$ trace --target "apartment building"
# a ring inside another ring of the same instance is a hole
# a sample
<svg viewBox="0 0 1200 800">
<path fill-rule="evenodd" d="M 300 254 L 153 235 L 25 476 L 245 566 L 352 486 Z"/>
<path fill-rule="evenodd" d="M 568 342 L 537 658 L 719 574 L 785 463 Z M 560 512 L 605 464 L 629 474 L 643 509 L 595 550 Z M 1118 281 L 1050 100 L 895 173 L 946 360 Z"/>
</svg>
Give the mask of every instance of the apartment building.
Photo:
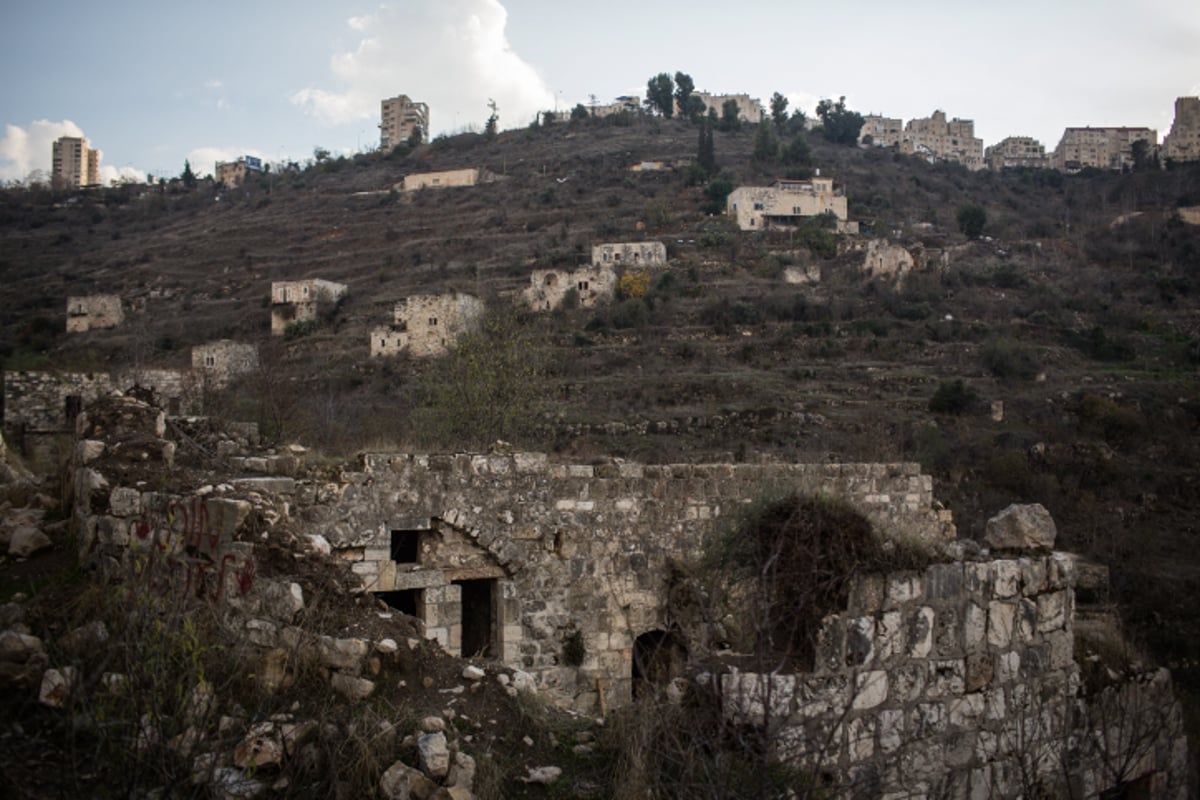
<svg viewBox="0 0 1200 800">
<path fill-rule="evenodd" d="M 52 143 L 52 180 L 55 185 L 71 188 L 79 188 L 87 186 L 96 186 L 100 184 L 100 157 L 98 151 L 89 147 L 88 139 L 81 137 L 61 137 Z"/>
<path fill-rule="evenodd" d="M 752 98 L 747 94 L 714 94 L 696 90 L 692 95 L 700 98 L 704 102 L 706 109 L 714 109 L 718 115 L 722 115 L 724 104 L 730 100 L 737 104 L 739 121 L 755 124 L 761 123 L 764 117 L 764 113 L 761 101 L 757 98 Z"/>
<path fill-rule="evenodd" d="M 420 142 L 429 142 L 429 110 L 427 104 L 413 100 L 406 95 L 381 100 L 380 147 L 387 151 L 400 144 L 408 142 L 415 130 L 418 132 Z"/>
<path fill-rule="evenodd" d="M 1065 131 L 1051 158 L 1052 167 L 1064 172 L 1073 173 L 1089 167 L 1105 170 L 1121 170 L 1130 168 L 1134 165 L 1133 146 L 1136 141 L 1145 141 L 1151 150 L 1156 146 L 1158 139 L 1156 130 L 1142 127 L 1068 127 Z"/>
<path fill-rule="evenodd" d="M 1181 97 L 1176 100 L 1174 121 L 1169 134 L 1163 139 L 1163 154 L 1165 159 L 1176 162 L 1196 161 L 1200 159 L 1200 97 Z"/>
<path fill-rule="evenodd" d="M 928 118 L 910 120 L 906 125 L 899 144 L 899 152 L 920 156 L 931 162 L 946 161 L 960 163 L 972 170 L 978 170 L 984 167 L 982 140 L 974 136 L 974 120 L 955 118 L 949 120 L 943 111 L 937 110 Z"/>
<path fill-rule="evenodd" d="M 896 118 L 887 118 L 880 115 L 870 114 L 863 117 L 864 123 L 859 136 L 859 144 L 867 144 L 869 139 L 869 143 L 879 147 L 898 147 L 903 131 L 903 120 Z"/>
<path fill-rule="evenodd" d="M 1048 168 L 1050 164 L 1043 145 L 1036 139 L 1026 136 L 1010 136 L 987 148 L 985 152 L 985 163 L 989 170 L 998 171 L 1008 168 Z"/>
</svg>

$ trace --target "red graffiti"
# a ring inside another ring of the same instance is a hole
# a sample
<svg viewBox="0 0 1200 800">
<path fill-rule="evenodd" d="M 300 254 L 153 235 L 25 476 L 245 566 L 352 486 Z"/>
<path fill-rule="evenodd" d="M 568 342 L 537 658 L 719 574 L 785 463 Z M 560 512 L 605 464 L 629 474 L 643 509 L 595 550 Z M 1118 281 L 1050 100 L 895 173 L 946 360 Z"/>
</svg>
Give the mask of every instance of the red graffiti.
<svg viewBox="0 0 1200 800">
<path fill-rule="evenodd" d="M 155 593 L 165 597 L 174 594 L 182 598 L 218 603 L 226 596 L 227 578 L 232 578 L 233 586 L 241 597 L 247 595 L 253 588 L 257 566 L 252 557 L 222 551 L 221 540 L 226 510 L 224 506 L 216 506 L 215 513 L 210 516 L 208 504 L 201 498 L 194 498 L 189 501 L 171 501 L 164 513 L 148 511 L 130 526 L 135 545 L 144 545 L 145 557 L 133 561 L 133 576 Z"/>
</svg>

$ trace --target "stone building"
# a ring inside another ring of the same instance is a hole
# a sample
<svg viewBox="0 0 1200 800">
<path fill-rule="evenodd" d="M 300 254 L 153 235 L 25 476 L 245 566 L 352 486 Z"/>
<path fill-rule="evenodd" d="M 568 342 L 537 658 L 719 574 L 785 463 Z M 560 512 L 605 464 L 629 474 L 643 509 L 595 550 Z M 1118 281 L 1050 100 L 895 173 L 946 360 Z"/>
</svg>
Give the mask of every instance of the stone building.
<svg viewBox="0 0 1200 800">
<path fill-rule="evenodd" d="M 602 118 L 622 114 L 638 115 L 641 111 L 642 107 L 640 98 L 633 96 L 619 96 L 612 103 L 604 104 L 594 104 L 589 107 L 590 115 L 596 118 Z"/>
<path fill-rule="evenodd" d="M 592 266 L 629 267 L 667 267 L 667 253 L 665 244 L 658 241 L 646 241 L 627 243 L 605 243 L 593 245 L 592 252 Z"/>
<path fill-rule="evenodd" d="M 615 296 L 617 284 L 617 276 L 612 263 L 603 265 L 566 270 L 545 269 L 532 271 L 531 285 L 522 291 L 522 299 L 531 310 L 548 311 L 561 307 L 570 293 L 574 291 L 578 307 L 591 308 L 611 302 Z"/>
<path fill-rule="evenodd" d="M 1064 172 L 1073 173 L 1088 168 L 1107 170 L 1122 170 L 1131 168 L 1134 164 L 1133 147 L 1135 142 L 1144 141 L 1151 152 L 1158 142 L 1156 130 L 1140 127 L 1074 127 L 1066 129 L 1051 157 L 1051 167 Z"/>
<path fill-rule="evenodd" d="M 402 183 L 399 187 L 402 191 L 411 192 L 426 188 L 443 188 L 472 186 L 493 181 L 496 177 L 487 170 L 480 168 L 467 168 L 461 169 L 409 174 L 405 176 Z"/>
<path fill-rule="evenodd" d="M 1200 97 L 1179 97 L 1175 103 L 1175 115 L 1172 127 L 1163 142 L 1163 154 L 1165 159 L 1176 162 L 1200 161 Z"/>
<path fill-rule="evenodd" d="M 90 186 L 98 186 L 100 182 L 100 156 L 98 151 L 89 147 L 87 138 L 63 136 L 52 143 L 52 164 L 51 177 L 54 185 L 69 188 L 80 188 Z"/>
<path fill-rule="evenodd" d="M 1027 168 L 1042 169 L 1049 168 L 1050 161 L 1045 152 L 1044 147 L 1038 140 L 1027 136 L 1010 136 L 987 148 L 985 152 L 985 161 L 988 168 L 994 171 L 1000 171 L 1007 168 Z"/>
<path fill-rule="evenodd" d="M 757 98 L 752 98 L 747 94 L 715 94 L 696 90 L 693 94 L 704 102 L 707 114 L 707 109 L 714 109 L 718 115 L 722 115 L 724 104 L 731 100 L 737 105 L 739 121 L 755 124 L 761 123 L 764 117 L 764 113 L 761 101 Z"/>
<path fill-rule="evenodd" d="M 233 189 L 243 184 L 248 173 L 254 172 L 263 173 L 263 164 L 260 158 L 252 156 L 244 156 L 232 162 L 216 162 L 214 169 L 214 182 L 223 186 L 228 189 Z"/>
<path fill-rule="evenodd" d="M 87 296 L 67 296 L 66 331 L 70 333 L 78 333 L 119 326 L 125 321 L 121 298 L 117 295 L 89 295 Z"/>
<path fill-rule="evenodd" d="M 870 144 L 879 147 L 898 147 L 902 136 L 903 128 L 903 120 L 896 118 L 886 118 L 880 115 L 869 114 L 864 116 L 864 123 L 859 136 L 859 144 L 867 144 L 866 138 L 870 137 Z"/>
<path fill-rule="evenodd" d="M 906 124 L 899 143 L 900 152 L 921 157 L 931 162 L 948 161 L 962 164 L 972 170 L 983 169 L 983 144 L 981 139 L 975 137 L 973 120 L 955 118 L 948 120 L 944 112 L 938 109 L 928 118 L 911 120 Z"/>
<path fill-rule="evenodd" d="M 412 295 L 397 302 L 393 311 L 394 319 L 392 325 L 375 327 L 370 335 L 370 356 L 390 356 L 406 353 L 414 357 L 431 357 L 444 355 L 464 333 L 478 329 L 485 309 L 484 304 L 476 297 L 462 293 L 439 295 Z"/>
<path fill-rule="evenodd" d="M 871 239 L 866 245 L 862 270 L 868 276 L 888 278 L 901 283 L 905 276 L 914 269 L 914 259 L 912 254 L 903 246 L 884 240 Z"/>
<path fill-rule="evenodd" d="M 317 319 L 321 308 L 335 304 L 348 293 L 347 285 L 321 279 L 306 279 L 298 281 L 273 282 L 271 289 L 271 331 L 273 335 L 283 335 L 290 324 Z"/>
<path fill-rule="evenodd" d="M 234 378 L 257 370 L 259 366 L 258 345 L 225 339 L 192 347 L 192 371 L 198 376 L 205 387 L 217 390 L 226 388 Z"/>
<path fill-rule="evenodd" d="M 817 176 L 807 181 L 780 180 L 768 187 L 745 186 L 736 188 L 727 198 L 727 213 L 734 216 L 740 229 L 744 231 L 766 230 L 775 227 L 784 227 L 797 224 L 803 218 L 832 214 L 837 222 L 837 231 L 844 233 L 857 233 L 857 223 L 847 221 L 847 201 L 843 187 L 829 178 Z"/>
<path fill-rule="evenodd" d="M 408 142 L 415 131 L 421 143 L 429 142 L 429 110 L 427 104 L 411 100 L 406 94 L 381 100 L 380 146 L 382 150 L 389 151 L 397 145 Z"/>
</svg>

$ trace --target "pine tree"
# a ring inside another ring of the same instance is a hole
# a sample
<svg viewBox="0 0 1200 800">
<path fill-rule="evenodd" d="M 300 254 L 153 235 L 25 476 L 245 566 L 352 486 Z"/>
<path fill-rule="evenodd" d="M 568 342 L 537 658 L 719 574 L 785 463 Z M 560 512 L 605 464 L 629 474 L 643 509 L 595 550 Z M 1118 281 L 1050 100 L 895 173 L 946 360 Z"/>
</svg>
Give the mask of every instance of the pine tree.
<svg viewBox="0 0 1200 800">
<path fill-rule="evenodd" d="M 707 176 L 716 173 L 716 167 L 714 147 L 712 122 L 710 118 L 705 118 L 699 129 L 697 163 L 704 171 Z"/>
<path fill-rule="evenodd" d="M 181 179 L 185 187 L 190 189 L 195 187 L 197 183 L 196 177 L 191 168 L 188 160 L 185 160 L 185 167 L 181 175 Z"/>
</svg>

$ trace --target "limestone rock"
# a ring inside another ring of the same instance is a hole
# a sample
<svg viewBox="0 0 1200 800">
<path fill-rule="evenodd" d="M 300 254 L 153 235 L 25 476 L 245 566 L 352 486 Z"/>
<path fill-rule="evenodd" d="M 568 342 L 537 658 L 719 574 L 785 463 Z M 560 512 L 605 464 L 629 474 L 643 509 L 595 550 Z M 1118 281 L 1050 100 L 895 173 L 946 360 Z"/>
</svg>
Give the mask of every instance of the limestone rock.
<svg viewBox="0 0 1200 800">
<path fill-rule="evenodd" d="M 439 779 L 444 777 L 448 774 L 450 763 L 450 754 L 444 733 L 436 732 L 422 735 L 418 740 L 418 752 L 420 767 L 430 777 Z"/>
<path fill-rule="evenodd" d="M 37 637 L 31 635 L 10 630 L 0 633 L 0 661 L 14 663 L 25 663 L 35 659 L 44 657 L 45 653 L 42 641 Z"/>
<path fill-rule="evenodd" d="M 419 725 L 422 732 L 429 733 L 443 732 L 445 729 L 445 722 L 440 716 L 426 716 Z"/>
<path fill-rule="evenodd" d="M 447 787 L 458 787 L 472 792 L 476 771 L 476 763 L 474 758 L 460 751 L 455 753 L 449 771 L 446 782 Z"/>
<path fill-rule="evenodd" d="M 282 763 L 285 751 L 282 735 L 274 722 L 266 721 L 252 726 L 243 739 L 235 748 L 233 759 L 235 765 L 243 769 L 267 766 L 277 766 Z"/>
<path fill-rule="evenodd" d="M 109 634 L 102 620 L 95 620 L 87 624 L 73 630 L 61 637 L 58 641 L 59 646 L 68 651 L 78 653 L 82 653 L 100 648 L 108 642 Z"/>
<path fill-rule="evenodd" d="M 246 776 L 241 770 L 230 767 L 218 767 L 213 770 L 211 786 L 218 791 L 217 796 L 225 798 L 252 798 L 257 797 L 265 793 L 269 787 L 266 783 Z"/>
<path fill-rule="evenodd" d="M 530 784 L 550 785 L 556 782 L 562 776 L 562 769 L 556 766 L 543 766 L 545 767 L 528 768 L 528 775 L 520 780 L 525 783 Z"/>
<path fill-rule="evenodd" d="M 323 635 L 318 642 L 318 654 L 322 665 L 330 668 L 344 670 L 355 670 L 360 669 L 363 660 L 369 652 L 369 644 L 365 640 L 352 638 L 336 639 Z"/>
<path fill-rule="evenodd" d="M 43 675 L 39 695 L 39 702 L 47 706 L 55 708 L 63 708 L 69 703 L 72 689 L 77 677 L 77 670 L 73 667 L 64 667 L 60 669 L 49 669 Z"/>
<path fill-rule="evenodd" d="M 407 765 L 399 760 L 385 771 L 380 780 L 380 795 L 387 800 L 425 800 L 433 794 L 437 787 L 422 772 Z"/>
<path fill-rule="evenodd" d="M 329 682 L 334 690 L 351 700 L 363 700 L 370 696 L 374 691 L 376 684 L 369 680 L 342 673 L 334 672 Z"/>
<path fill-rule="evenodd" d="M 1056 535 L 1056 525 L 1046 508 L 1040 504 L 1012 504 L 987 521 L 984 542 L 988 547 L 998 550 L 1021 550 L 1048 551 L 1053 548 Z"/>
<path fill-rule="evenodd" d="M 26 558 L 40 551 L 50 548 L 53 544 L 49 537 L 39 529 L 30 527 L 22 527 L 14 530 L 9 542 L 8 555 L 20 558 Z"/>
<path fill-rule="evenodd" d="M 467 665 L 462 672 L 462 678 L 474 681 L 482 680 L 486 674 L 482 668 L 474 665 Z"/>
</svg>

